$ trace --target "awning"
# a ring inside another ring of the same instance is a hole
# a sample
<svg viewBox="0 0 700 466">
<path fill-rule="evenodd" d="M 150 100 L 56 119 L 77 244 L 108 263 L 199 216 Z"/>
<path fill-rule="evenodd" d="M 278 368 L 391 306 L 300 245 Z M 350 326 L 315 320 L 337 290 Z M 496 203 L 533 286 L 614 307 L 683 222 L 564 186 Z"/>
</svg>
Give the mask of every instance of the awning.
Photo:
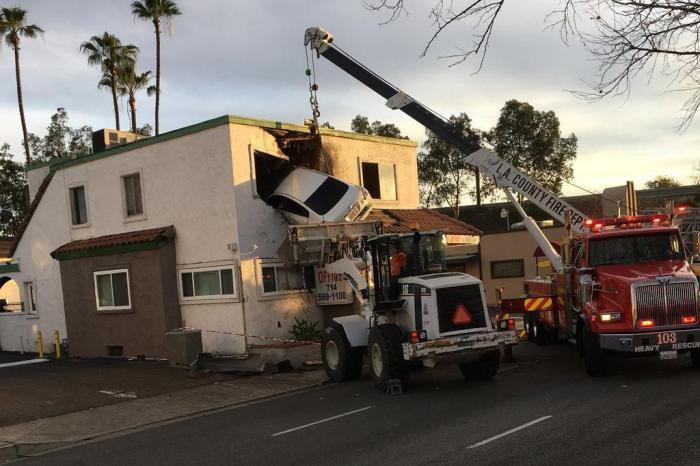
<svg viewBox="0 0 700 466">
<path fill-rule="evenodd" d="M 159 248 L 175 237 L 175 230 L 173 226 L 167 226 L 158 228 L 116 234 L 74 241 L 63 245 L 52 252 L 51 256 L 59 261 L 89 257 L 127 253 Z"/>
</svg>

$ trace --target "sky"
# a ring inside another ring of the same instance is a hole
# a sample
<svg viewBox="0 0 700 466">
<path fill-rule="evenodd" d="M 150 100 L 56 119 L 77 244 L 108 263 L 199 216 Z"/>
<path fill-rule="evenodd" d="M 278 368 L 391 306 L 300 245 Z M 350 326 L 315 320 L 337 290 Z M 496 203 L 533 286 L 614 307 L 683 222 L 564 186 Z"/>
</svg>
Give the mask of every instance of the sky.
<svg viewBox="0 0 700 466">
<path fill-rule="evenodd" d="M 334 34 L 335 43 L 383 77 L 444 116 L 466 112 L 477 128 L 487 130 L 494 126 L 504 102 L 513 98 L 531 103 L 538 110 L 554 110 L 560 119 L 563 134 L 576 133 L 579 143 L 573 183 L 595 192 L 633 180 L 638 188 L 657 175 L 669 175 L 688 185 L 693 166 L 700 161 L 700 117 L 684 134 L 677 131 L 685 95 L 672 91 L 664 77 L 643 77 L 636 81 L 629 99 L 611 99 L 593 103 L 583 101 L 566 90 L 586 90 L 584 82 L 595 79 L 596 65 L 580 43 L 563 44 L 557 31 L 547 30 L 544 18 L 556 0 L 523 0 L 506 2 L 495 29 L 483 68 L 476 74 L 477 62 L 449 67 L 450 62 L 439 58 L 471 44 L 472 32 L 465 23 L 443 33 L 425 58 L 419 55 L 433 31 L 427 8 L 432 0 L 406 0 L 409 14 L 390 24 L 380 25 L 387 15 L 366 10 L 362 0 L 305 1 L 301 0 L 176 0 L 183 14 L 173 20 L 173 34 L 162 38 L 161 133 L 227 114 L 299 123 L 310 116 L 303 33 L 308 26 L 320 26 Z M 88 66 L 85 56 L 79 53 L 80 43 L 106 31 L 140 47 L 138 70 L 155 70 L 155 41 L 152 24 L 132 19 L 129 0 L 0 0 L 0 6 L 20 6 L 28 11 L 28 20 L 46 29 L 44 39 L 23 41 L 21 55 L 24 101 L 29 131 L 43 135 L 51 114 L 60 106 L 68 111 L 71 126 L 115 127 L 110 92 L 98 90 L 99 70 Z M 329 121 L 337 129 L 349 130 L 351 119 L 358 114 L 397 125 L 409 137 L 420 142 L 425 139 L 424 129 L 405 114 L 385 108 L 383 99 L 321 57 L 315 64 L 321 122 Z M 6 45 L 0 47 L 0 140 L 11 144 L 17 160 L 21 160 L 21 130 L 17 106 L 12 52 Z M 153 100 L 144 94 L 137 96 L 137 124 L 153 123 Z M 571 185 L 564 185 L 564 194 L 584 194 Z M 123 129 L 128 127 L 125 101 L 121 107 Z"/>
</svg>

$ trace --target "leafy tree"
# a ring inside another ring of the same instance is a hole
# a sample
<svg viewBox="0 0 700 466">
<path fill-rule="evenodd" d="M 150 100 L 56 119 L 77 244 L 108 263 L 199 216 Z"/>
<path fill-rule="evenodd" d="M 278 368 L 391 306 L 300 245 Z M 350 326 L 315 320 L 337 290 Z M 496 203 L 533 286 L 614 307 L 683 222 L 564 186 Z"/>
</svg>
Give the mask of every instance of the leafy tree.
<svg viewBox="0 0 700 466">
<path fill-rule="evenodd" d="M 694 168 L 694 174 L 691 175 L 691 182 L 695 184 L 700 184 L 700 162 L 697 162 L 697 163 Z"/>
<path fill-rule="evenodd" d="M 368 118 L 364 116 L 358 115 L 351 120 L 351 131 L 364 134 L 387 137 L 402 139 L 408 139 L 408 136 L 402 136 L 399 128 L 395 125 L 391 123 L 383 123 L 379 121 L 375 121 L 370 124 Z"/>
<path fill-rule="evenodd" d="M 574 133 L 562 139 L 559 119 L 553 111 L 538 111 L 530 104 L 512 99 L 505 103 L 496 126 L 488 134 L 487 138 L 494 146 L 495 151 L 499 156 L 527 174 L 553 193 L 561 193 L 563 180 L 570 180 L 573 176 L 573 163 L 577 154 L 577 139 Z"/>
<path fill-rule="evenodd" d="M 160 43 L 161 27 L 162 21 L 166 24 L 168 31 L 172 33 L 172 18 L 182 13 L 174 1 L 170 0 L 143 0 L 131 2 L 132 15 L 136 18 L 152 22 L 155 28 L 156 42 L 156 76 L 155 93 L 156 97 L 155 104 L 155 134 L 159 135 L 159 121 L 160 99 L 161 85 L 160 87 L 161 69 L 161 47 Z"/>
<path fill-rule="evenodd" d="M 152 135 L 153 129 L 151 125 L 150 124 L 146 124 L 141 127 L 136 129 L 136 133 L 141 135 L 144 136 L 150 137 Z"/>
<path fill-rule="evenodd" d="M 107 87 L 111 88 L 115 118 L 116 129 L 120 131 L 120 125 L 119 110 L 117 96 L 117 74 L 120 68 L 134 63 L 138 52 L 138 47 L 132 44 L 122 45 L 120 39 L 105 31 L 102 36 L 94 36 L 88 41 L 82 43 L 79 50 L 87 56 L 88 64 L 92 66 L 99 66 L 104 74 L 98 83 L 98 88 L 105 87 L 105 75 L 107 75 L 109 83 Z"/>
<path fill-rule="evenodd" d="M 367 134 L 372 134 L 372 130 L 371 126 L 367 117 L 359 115 L 355 116 L 351 122 L 351 131 L 358 133 Z"/>
<path fill-rule="evenodd" d="M 39 161 L 47 161 L 59 158 L 74 158 L 92 153 L 92 128 L 89 126 L 84 126 L 77 128 L 73 128 L 68 125 L 69 118 L 65 108 L 58 108 L 56 112 L 51 117 L 50 123 L 46 130 L 46 134 L 43 138 L 33 133 L 29 133 L 29 146 L 34 160 Z"/>
<path fill-rule="evenodd" d="M 628 95 L 634 78 L 641 74 L 659 72 L 679 85 L 679 90 L 687 93 L 688 97 L 683 106 L 686 115 L 680 128 L 688 126 L 700 108 L 700 37 L 697 33 L 700 22 L 700 2 L 685 0 L 551 0 L 552 10 L 545 18 L 548 28 L 558 29 L 562 40 L 566 43 L 572 38 L 578 39 L 590 52 L 598 67 L 599 77 L 589 84 L 589 90 L 576 93 L 585 99 L 596 100 L 609 96 Z M 418 8 L 424 8 L 434 27 L 433 33 L 423 48 L 422 56 L 426 55 L 444 33 L 449 36 L 451 31 L 463 24 L 469 45 L 457 47 L 457 52 L 440 56 L 452 60 L 452 64 L 462 63 L 470 59 L 476 59 L 479 70 L 483 65 L 492 35 L 497 28 L 497 19 L 506 7 L 519 2 L 503 0 L 434 0 L 430 2 L 412 2 Z M 408 0 L 369 0 L 364 4 L 369 10 L 389 12 L 385 23 L 397 20 L 407 11 Z"/>
<path fill-rule="evenodd" d="M 465 196 L 476 197 L 479 205 L 483 194 L 492 195 L 494 189 L 493 185 L 487 186 L 487 193 L 482 193 L 480 175 L 475 169 L 465 163 L 463 154 L 452 145 L 444 141 L 430 131 L 426 130 L 427 139 L 423 144 L 423 149 L 418 155 L 418 168 L 421 200 L 423 204 L 429 207 L 434 206 L 448 205 L 451 209 L 455 218 L 459 218 L 459 209 Z M 471 119 L 464 113 L 450 116 L 450 122 L 462 133 L 480 143 L 482 134 L 471 126 Z"/>
<path fill-rule="evenodd" d="M 27 127 L 25 116 L 21 82 L 20 61 L 19 56 L 21 37 L 33 39 L 44 33 L 44 30 L 35 24 L 26 24 L 27 11 L 17 7 L 9 8 L 5 7 L 0 9 L 0 38 L 4 38 L 7 45 L 12 48 L 14 52 L 15 72 L 18 105 L 22 129 L 26 160 L 27 165 L 31 162 Z"/>
<path fill-rule="evenodd" d="M 662 175 L 658 175 L 652 180 L 645 182 L 645 187 L 648 189 L 655 189 L 681 186 L 681 183 L 676 179 L 670 176 Z"/>
<path fill-rule="evenodd" d="M 9 144 L 5 143 L 0 146 L 0 235 L 11 236 L 15 234 L 20 223 L 28 207 L 28 191 L 26 173 L 22 165 L 13 161 Z"/>
</svg>

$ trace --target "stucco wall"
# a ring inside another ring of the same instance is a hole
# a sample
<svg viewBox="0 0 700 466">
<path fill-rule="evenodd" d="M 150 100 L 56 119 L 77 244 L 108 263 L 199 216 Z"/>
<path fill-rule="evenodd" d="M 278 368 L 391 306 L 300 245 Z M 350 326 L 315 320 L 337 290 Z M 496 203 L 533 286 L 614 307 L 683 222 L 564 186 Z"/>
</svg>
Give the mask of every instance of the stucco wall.
<svg viewBox="0 0 700 466">
<path fill-rule="evenodd" d="M 159 249 L 62 261 L 61 269 L 67 328 L 70 339 L 70 356 L 93 357 L 109 356 L 107 346 L 122 346 L 124 356 L 131 357 L 139 355 L 150 357 L 167 357 L 165 332 L 181 327 L 181 318 L 177 300 L 175 251 L 172 241 Z M 115 269 L 128 269 L 131 309 L 120 311 L 97 311 L 93 272 Z"/>
<path fill-rule="evenodd" d="M 385 143 L 327 135 L 323 135 L 322 139 L 324 148 L 330 157 L 333 175 L 351 183 L 361 184 L 361 168 L 360 161 L 377 162 L 396 164 L 397 201 L 375 199 L 374 206 L 381 208 L 417 208 L 419 204 L 417 161 L 416 145 L 406 145 L 406 141 L 398 141 L 394 144 L 390 139 Z"/>
<path fill-rule="evenodd" d="M 495 288 L 504 287 L 503 298 L 516 298 L 521 296 L 524 291 L 522 284 L 523 278 L 495 279 L 491 277 L 490 262 L 517 259 L 524 259 L 524 277 L 534 277 L 536 273 L 536 263 L 533 254 L 537 246 L 529 232 L 524 230 L 497 234 L 487 234 L 481 236 L 481 251 L 482 271 L 487 303 L 492 304 L 496 302 Z M 564 234 L 564 228 L 550 228 L 542 230 L 549 240 L 560 241 Z"/>
</svg>

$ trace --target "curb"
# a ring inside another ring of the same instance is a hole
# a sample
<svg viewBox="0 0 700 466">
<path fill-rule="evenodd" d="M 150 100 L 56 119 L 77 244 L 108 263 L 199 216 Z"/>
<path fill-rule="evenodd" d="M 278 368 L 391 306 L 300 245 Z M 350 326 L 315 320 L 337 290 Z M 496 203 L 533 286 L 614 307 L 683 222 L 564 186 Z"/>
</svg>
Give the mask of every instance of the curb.
<svg viewBox="0 0 700 466">
<path fill-rule="evenodd" d="M 168 417 L 155 421 L 143 424 L 76 439 L 76 438 L 39 443 L 25 442 L 12 443 L 0 440 L 0 462 L 6 462 L 21 458 L 39 456 L 56 451 L 71 448 L 87 442 L 95 442 L 103 439 L 122 436 L 160 426 L 178 422 L 230 409 L 286 396 L 324 386 L 325 382 L 315 383 L 278 393 L 247 400 L 243 400 L 178 416 Z"/>
</svg>

